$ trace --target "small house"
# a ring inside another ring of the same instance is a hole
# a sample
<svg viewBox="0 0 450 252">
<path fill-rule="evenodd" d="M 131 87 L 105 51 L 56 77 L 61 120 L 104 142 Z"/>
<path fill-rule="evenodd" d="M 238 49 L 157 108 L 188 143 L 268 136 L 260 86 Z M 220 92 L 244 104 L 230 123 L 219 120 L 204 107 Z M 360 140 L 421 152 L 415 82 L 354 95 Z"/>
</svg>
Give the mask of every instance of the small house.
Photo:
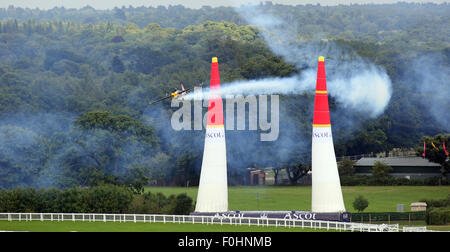
<svg viewBox="0 0 450 252">
<path fill-rule="evenodd" d="M 411 212 L 416 211 L 426 211 L 427 205 L 425 202 L 414 202 L 410 204 Z"/>
<path fill-rule="evenodd" d="M 248 168 L 248 181 L 249 185 L 265 185 L 266 175 L 266 174 L 264 171 L 264 170 L 252 168 Z"/>
</svg>

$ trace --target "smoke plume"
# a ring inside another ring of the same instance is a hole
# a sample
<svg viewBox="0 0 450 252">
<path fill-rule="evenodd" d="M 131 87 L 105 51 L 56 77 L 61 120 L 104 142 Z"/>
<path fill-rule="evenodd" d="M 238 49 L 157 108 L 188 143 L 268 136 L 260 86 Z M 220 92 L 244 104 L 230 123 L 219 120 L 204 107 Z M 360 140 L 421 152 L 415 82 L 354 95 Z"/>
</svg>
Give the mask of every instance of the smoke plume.
<svg viewBox="0 0 450 252">
<path fill-rule="evenodd" d="M 450 115 L 447 110 L 450 106 L 450 88 L 449 90 L 450 82 L 450 62 L 442 54 L 434 53 L 430 53 L 425 55 L 420 56 L 413 61 L 412 68 L 415 82 L 411 83 L 415 86 L 417 93 L 421 94 L 421 103 L 425 106 L 436 121 L 440 124 L 439 126 L 448 131 L 450 131 Z"/>
<path fill-rule="evenodd" d="M 344 49 L 319 34 L 314 39 L 303 35 L 301 28 L 287 22 L 265 11 L 259 6 L 247 5 L 236 9 L 241 16 L 250 24 L 256 26 L 261 32 L 262 37 L 267 43 L 271 51 L 293 65 L 302 70 L 299 75 L 285 78 L 271 78 L 236 82 L 223 84 L 220 91 L 222 96 L 233 95 L 285 94 L 284 95 L 300 94 L 314 91 L 316 79 L 317 60 L 319 56 L 326 56 L 327 83 L 329 94 L 335 98 L 345 108 L 366 114 L 372 119 L 383 113 L 390 99 L 392 91 L 390 78 L 383 69 L 364 59 L 349 49 Z M 210 94 L 206 91 L 201 98 L 191 93 L 186 99 L 204 99 Z"/>
</svg>

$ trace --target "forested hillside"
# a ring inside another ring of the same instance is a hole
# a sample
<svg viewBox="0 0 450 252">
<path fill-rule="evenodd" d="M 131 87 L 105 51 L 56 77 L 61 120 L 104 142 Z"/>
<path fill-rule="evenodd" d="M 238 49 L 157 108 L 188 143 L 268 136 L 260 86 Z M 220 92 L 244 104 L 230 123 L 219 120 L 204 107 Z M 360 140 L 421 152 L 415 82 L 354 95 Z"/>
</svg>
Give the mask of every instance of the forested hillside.
<svg viewBox="0 0 450 252">
<path fill-rule="evenodd" d="M 0 189 L 26 185 L 66 187 L 74 185 L 89 186 L 105 183 L 133 185 L 137 189 L 153 180 L 161 184 L 194 185 L 198 183 L 204 137 L 203 131 L 173 131 L 170 126 L 171 107 L 169 101 L 149 106 L 150 101 L 163 96 L 183 83 L 187 88 L 209 83 L 211 56 L 219 57 L 221 83 L 270 77 L 287 77 L 308 70 L 309 66 L 300 69 L 270 49 L 257 26 L 249 24 L 232 8 L 203 8 L 195 11 L 181 6 L 171 6 L 167 8 L 123 7 L 108 11 L 101 11 L 86 7 L 80 10 L 57 8 L 48 11 L 17 8 L 0 9 L 0 149 Z M 373 119 L 355 113 L 355 126 L 351 130 L 337 123 L 343 105 L 330 98 L 337 156 L 386 151 L 396 147 L 414 147 L 420 145 L 421 136 L 448 132 L 449 85 L 450 47 L 450 6 L 430 4 L 356 5 L 331 7 L 313 6 L 286 6 L 267 3 L 259 7 L 293 24 L 301 36 L 313 39 L 316 34 L 325 34 L 329 42 L 354 51 L 364 59 L 386 70 L 392 82 L 392 98 L 383 113 Z M 280 138 L 273 142 L 259 142 L 259 131 L 227 131 L 227 156 L 231 183 L 241 183 L 246 167 L 283 167 L 301 163 L 309 166 L 313 94 L 305 93 L 280 96 Z M 421 89 L 425 85 L 432 89 Z"/>
</svg>

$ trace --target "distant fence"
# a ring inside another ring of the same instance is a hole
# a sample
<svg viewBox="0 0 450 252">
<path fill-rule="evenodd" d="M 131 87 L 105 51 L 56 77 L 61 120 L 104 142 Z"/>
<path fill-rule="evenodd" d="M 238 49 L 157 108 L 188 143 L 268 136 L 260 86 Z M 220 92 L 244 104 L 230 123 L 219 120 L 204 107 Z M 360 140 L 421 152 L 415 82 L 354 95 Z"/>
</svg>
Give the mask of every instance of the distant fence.
<svg viewBox="0 0 450 252">
<path fill-rule="evenodd" d="M 405 232 L 427 232 L 431 230 L 426 230 L 428 229 L 424 226 L 425 227 L 403 227 L 402 231 Z"/>
<path fill-rule="evenodd" d="M 428 230 L 427 227 L 423 226 L 425 227 L 403 227 L 402 230 L 404 232 L 450 232 L 450 231 L 431 230 Z"/>
<path fill-rule="evenodd" d="M 373 153 L 371 154 L 364 154 L 349 156 L 338 156 L 336 157 L 336 161 L 341 161 L 345 159 L 354 160 L 352 161 L 357 161 L 362 158 L 366 158 L 387 157 L 417 157 L 417 155 L 409 153 L 391 153 L 388 155 L 382 155 Z"/>
<path fill-rule="evenodd" d="M 373 224 L 346 222 L 340 222 L 313 220 L 287 219 L 263 218 L 241 217 L 194 216 L 192 215 L 164 215 L 132 214 L 112 214 L 90 213 L 0 213 L 0 220 L 7 221 L 74 221 L 97 222 L 117 222 L 172 223 L 212 224 L 231 225 L 267 226 L 294 228 L 300 228 L 321 229 L 343 231 L 374 232 L 399 232 L 399 224 Z"/>
<path fill-rule="evenodd" d="M 336 159 L 337 162 L 341 161 L 345 159 L 353 160 L 356 161 L 364 157 L 368 157 L 368 158 L 372 157 L 376 157 L 376 155 L 374 154 L 359 154 L 361 155 L 345 156 L 337 156 Z"/>
<path fill-rule="evenodd" d="M 409 222 L 414 221 L 421 220 L 425 221 L 426 215 L 426 211 L 420 211 L 416 212 L 393 212 L 371 213 L 351 213 L 351 221 L 354 222 L 366 223 L 379 222 L 386 222 L 389 224 L 393 221 L 407 221 Z"/>
</svg>

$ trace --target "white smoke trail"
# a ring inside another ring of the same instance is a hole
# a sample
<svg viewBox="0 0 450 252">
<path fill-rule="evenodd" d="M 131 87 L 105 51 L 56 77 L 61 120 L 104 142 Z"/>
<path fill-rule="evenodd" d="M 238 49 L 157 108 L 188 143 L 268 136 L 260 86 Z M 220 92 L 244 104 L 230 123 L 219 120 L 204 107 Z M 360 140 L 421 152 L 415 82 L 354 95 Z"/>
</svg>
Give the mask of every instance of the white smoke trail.
<svg viewBox="0 0 450 252">
<path fill-rule="evenodd" d="M 221 85 L 220 91 L 214 91 L 210 91 L 209 88 L 205 88 L 202 92 L 198 92 L 188 93 L 183 99 L 192 99 L 197 100 L 208 99 L 209 96 L 218 95 L 220 94 L 223 97 L 241 95 L 247 96 L 245 95 L 280 94 L 294 94 L 301 93 L 309 89 L 313 90 L 314 86 L 300 85 L 298 84 L 306 81 L 301 79 L 300 80 L 300 76 L 292 76 L 294 77 L 278 78 L 269 78 L 254 80 L 240 80 L 230 83 L 226 83 Z"/>
<path fill-rule="evenodd" d="M 272 52 L 282 57 L 285 61 L 295 65 L 300 69 L 307 69 L 298 75 L 284 78 L 269 78 L 257 80 L 241 81 L 221 85 L 221 93 L 224 98 L 228 95 L 291 94 L 299 94 L 314 90 L 316 79 L 317 60 L 319 56 L 326 56 L 327 85 L 329 93 L 346 108 L 362 112 L 372 118 L 382 114 L 390 100 L 392 92 L 390 79 L 384 70 L 363 59 L 354 52 L 343 49 L 320 35 L 313 39 L 302 36 L 300 28 L 266 12 L 257 6 L 248 5 L 235 9 L 251 24 L 257 26 Z M 201 94 L 187 94 L 185 99 L 205 99 L 212 94 L 207 91 Z"/>
<path fill-rule="evenodd" d="M 330 95 L 335 97 L 338 102 L 342 104 L 345 108 L 353 109 L 365 113 L 371 117 L 375 117 L 381 114 L 388 103 L 391 96 L 390 80 L 387 74 L 373 67 L 361 71 L 358 75 L 351 78 L 345 78 L 341 76 L 328 82 L 328 90 Z M 226 83 L 221 86 L 220 93 L 222 97 L 242 95 L 244 96 L 251 95 L 274 94 L 291 95 L 300 94 L 306 92 L 313 92 L 315 87 L 316 75 L 316 71 L 310 70 L 297 76 L 282 78 L 269 78 L 245 81 L 241 80 L 230 83 Z M 205 100 L 211 95 L 216 95 L 219 93 L 206 89 L 201 92 L 195 92 L 187 94 L 183 99 Z"/>
<path fill-rule="evenodd" d="M 295 24 L 289 23 L 265 11 L 260 7 L 250 6 L 246 6 L 237 9 L 241 16 L 245 17 L 248 22 L 259 27 L 262 32 L 262 36 L 274 53 L 280 56 L 286 61 L 300 68 L 308 67 L 313 70 L 302 72 L 300 78 L 303 82 L 296 84 L 304 86 L 304 88 L 297 88 L 294 90 L 305 90 L 315 85 L 315 69 L 317 69 L 317 60 L 318 56 L 325 56 L 326 60 L 327 84 L 330 95 L 334 96 L 336 100 L 346 107 L 365 113 L 371 117 L 375 117 L 381 114 L 389 102 L 392 92 L 390 79 L 387 75 L 384 70 L 371 63 L 364 60 L 355 53 L 349 50 L 344 50 L 332 42 L 327 40 L 327 38 L 318 34 L 316 38 L 311 39 L 302 34 L 301 27 L 297 27 Z"/>
<path fill-rule="evenodd" d="M 330 95 L 336 97 L 336 100 L 346 107 L 364 113 L 370 117 L 374 118 L 383 113 L 390 99 L 392 93 L 390 79 L 386 73 L 373 68 L 369 68 L 359 73 L 351 78 L 344 78 L 341 76 L 329 82 L 328 88 Z"/>
</svg>

